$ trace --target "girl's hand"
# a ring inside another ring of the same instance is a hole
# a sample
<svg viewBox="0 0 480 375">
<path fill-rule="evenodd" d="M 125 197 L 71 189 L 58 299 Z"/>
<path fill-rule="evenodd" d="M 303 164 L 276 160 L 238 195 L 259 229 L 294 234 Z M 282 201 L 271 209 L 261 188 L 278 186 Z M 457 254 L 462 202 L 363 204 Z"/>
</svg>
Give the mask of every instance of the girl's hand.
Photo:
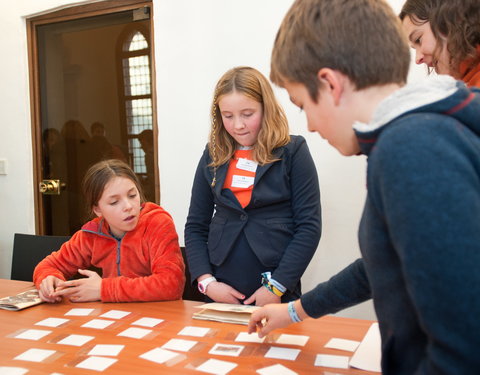
<svg viewBox="0 0 480 375">
<path fill-rule="evenodd" d="M 248 299 L 243 302 L 246 306 L 255 302 L 256 307 L 257 306 L 263 306 L 267 304 L 271 304 L 275 303 L 277 304 L 281 302 L 281 297 L 280 297 L 269 291 L 266 287 L 262 286 L 253 293 Z"/>
<path fill-rule="evenodd" d="M 248 333 L 254 333 L 258 330 L 258 336 L 262 338 L 275 329 L 286 327 L 293 322 L 292 321 L 288 312 L 288 303 L 282 304 L 270 304 L 265 306 L 260 309 L 253 312 L 250 319 L 248 327 Z"/>
<path fill-rule="evenodd" d="M 52 295 L 56 297 L 65 296 L 72 302 L 89 302 L 101 300 L 101 285 L 102 279 L 96 272 L 88 270 L 83 270 L 79 269 L 78 272 L 86 277 L 86 278 L 62 282 L 57 286 L 57 291 Z"/>
<path fill-rule="evenodd" d="M 214 301 L 216 302 L 225 303 L 236 304 L 240 304 L 245 297 L 245 296 L 229 285 L 223 282 L 213 281 L 208 286 L 206 295 Z"/>
<path fill-rule="evenodd" d="M 59 285 L 64 282 L 64 281 L 54 276 L 48 276 L 44 279 L 43 279 L 38 290 L 41 300 L 50 303 L 61 302 L 61 296 L 55 296 L 54 294 Z"/>
</svg>

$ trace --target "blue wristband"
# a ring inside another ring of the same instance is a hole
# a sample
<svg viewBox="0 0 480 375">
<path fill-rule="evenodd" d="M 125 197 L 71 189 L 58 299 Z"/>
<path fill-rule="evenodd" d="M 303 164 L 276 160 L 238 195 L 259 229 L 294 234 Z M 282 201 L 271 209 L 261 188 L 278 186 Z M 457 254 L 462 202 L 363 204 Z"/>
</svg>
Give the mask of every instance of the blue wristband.
<svg viewBox="0 0 480 375">
<path fill-rule="evenodd" d="M 301 322 L 301 320 L 297 313 L 297 312 L 294 305 L 294 301 L 292 301 L 288 303 L 288 311 L 291 319 L 293 323 Z"/>
</svg>

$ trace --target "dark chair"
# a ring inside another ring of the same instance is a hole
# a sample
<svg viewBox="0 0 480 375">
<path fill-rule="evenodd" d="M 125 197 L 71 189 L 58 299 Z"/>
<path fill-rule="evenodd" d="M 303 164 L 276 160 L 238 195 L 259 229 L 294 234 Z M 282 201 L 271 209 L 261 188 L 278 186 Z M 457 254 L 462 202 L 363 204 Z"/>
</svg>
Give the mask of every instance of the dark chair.
<svg viewBox="0 0 480 375">
<path fill-rule="evenodd" d="M 68 240 L 71 236 L 49 236 L 25 234 L 15 233 L 14 238 L 11 274 L 11 279 L 13 280 L 32 281 L 33 273 L 34 269 L 39 262 L 52 252 L 60 249 L 61 245 Z"/>
<path fill-rule="evenodd" d="M 195 282 L 193 286 L 192 286 L 189 268 L 184 247 L 181 247 L 181 249 L 185 265 L 185 273 L 186 279 L 184 292 L 182 298 L 182 299 L 187 300 L 198 301 L 205 302 L 205 296 L 201 293 L 199 291 L 197 287 Z"/>
</svg>

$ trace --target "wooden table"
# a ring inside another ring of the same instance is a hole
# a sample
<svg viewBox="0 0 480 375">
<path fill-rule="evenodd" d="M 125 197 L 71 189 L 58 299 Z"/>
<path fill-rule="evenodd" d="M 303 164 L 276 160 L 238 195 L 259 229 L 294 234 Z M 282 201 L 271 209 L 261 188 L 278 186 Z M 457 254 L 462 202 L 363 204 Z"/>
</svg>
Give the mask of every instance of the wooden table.
<svg viewBox="0 0 480 375">
<path fill-rule="evenodd" d="M 261 343 L 239 343 L 233 341 L 239 332 L 246 332 L 246 326 L 197 320 L 191 318 L 199 302 L 181 300 L 179 301 L 140 303 L 72 303 L 67 301 L 57 304 L 43 304 L 20 311 L 0 310 L 0 366 L 12 366 L 30 369 L 28 374 L 48 374 L 54 372 L 65 374 L 98 374 L 98 371 L 75 368 L 74 364 L 85 358 L 87 352 L 97 344 L 122 344 L 126 346 L 117 357 L 118 361 L 102 372 L 106 374 L 151 374 L 155 373 L 176 374 L 203 374 L 193 369 L 209 358 L 239 363 L 229 374 L 255 374 L 258 369 L 279 363 L 300 374 L 321 374 L 325 375 L 344 374 L 379 374 L 351 368 L 346 370 L 313 366 L 316 354 L 331 354 L 351 356 L 350 352 L 324 348 L 325 343 L 331 338 L 335 337 L 360 341 L 373 321 L 327 316 L 317 320 L 311 319 L 274 332 L 267 336 L 267 341 L 272 342 L 281 333 L 311 336 L 305 347 L 287 345 L 286 347 L 302 350 L 295 361 L 265 358 L 264 355 L 272 344 L 267 342 Z M 140 358 L 141 354 L 164 344 L 172 338 L 178 338 L 199 341 L 197 345 L 184 355 L 182 361 L 172 364 L 159 364 Z M 141 317 L 162 318 L 164 322 L 153 328 L 153 334 L 142 339 L 115 336 Z M 131 313 L 103 330 L 80 327 L 85 323 L 110 310 L 123 310 Z M 46 363 L 31 362 L 12 359 L 30 348 L 56 350 L 59 355 Z M 207 353 L 215 343 L 246 345 L 239 357 L 211 355 Z M 0 279 L 0 297 L 12 295 L 33 287 L 32 283 Z M 57 344 L 58 337 L 73 334 L 94 336 L 95 339 L 81 347 Z M 41 329 L 52 330 L 52 333 L 37 341 L 13 338 L 20 331 L 27 329 Z M 204 337 L 177 336 L 178 332 L 186 326 L 208 327 L 215 335 Z M 36 326 L 35 323 L 50 317 L 69 318 L 70 322 L 63 326 L 55 328 Z M 95 308 L 94 312 L 88 316 L 63 316 L 71 308 Z"/>
</svg>

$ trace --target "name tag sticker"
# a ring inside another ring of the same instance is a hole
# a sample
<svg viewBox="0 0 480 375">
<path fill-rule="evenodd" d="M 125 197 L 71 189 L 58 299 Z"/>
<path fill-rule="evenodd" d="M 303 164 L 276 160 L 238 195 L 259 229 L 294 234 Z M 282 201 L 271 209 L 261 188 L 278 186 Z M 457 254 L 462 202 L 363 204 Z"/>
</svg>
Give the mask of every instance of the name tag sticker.
<svg viewBox="0 0 480 375">
<path fill-rule="evenodd" d="M 233 175 L 232 182 L 232 187 L 241 188 L 247 188 L 254 184 L 254 177 L 243 176 L 237 175 Z"/>
<path fill-rule="evenodd" d="M 256 172 L 256 171 L 258 164 L 257 162 L 253 161 L 243 158 L 239 158 L 237 163 L 236 166 L 239 169 L 252 172 Z"/>
</svg>

